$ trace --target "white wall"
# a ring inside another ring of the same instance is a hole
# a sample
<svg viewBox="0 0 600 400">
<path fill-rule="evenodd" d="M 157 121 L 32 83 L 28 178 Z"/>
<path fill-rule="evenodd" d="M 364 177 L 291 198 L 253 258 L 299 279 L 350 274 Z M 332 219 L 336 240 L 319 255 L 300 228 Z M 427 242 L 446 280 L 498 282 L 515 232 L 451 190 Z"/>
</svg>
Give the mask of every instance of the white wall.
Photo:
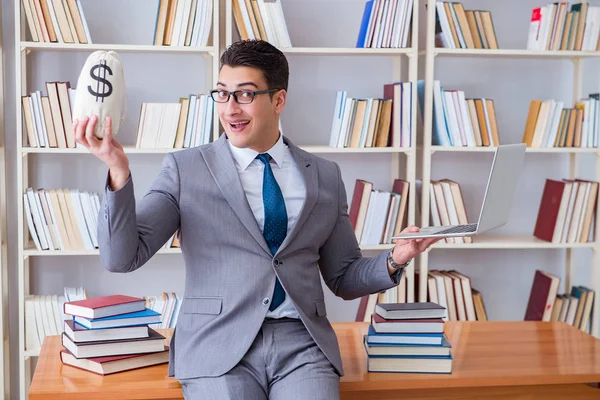
<svg viewBox="0 0 600 400">
<path fill-rule="evenodd" d="M 530 99 L 551 97 L 571 101 L 571 65 L 569 61 L 543 61 L 491 58 L 438 58 L 435 75 L 445 87 L 465 90 L 468 96 L 494 98 L 502 143 L 520 142 Z M 327 144 L 336 89 L 346 89 L 351 96 L 380 97 L 383 84 L 391 81 L 392 64 L 387 58 L 289 56 L 291 74 L 287 109 L 283 112 L 283 131 L 297 144 Z M 472 277 L 473 286 L 482 292 L 491 319 L 522 319 L 534 270 L 539 267 L 563 277 L 564 252 L 559 250 L 488 251 L 484 250 L 435 250 L 430 258 L 432 268 L 457 268 Z M 141 270 L 128 274 L 113 274 L 105 271 L 96 257 L 55 257 L 33 258 L 31 264 L 31 292 L 38 294 L 61 293 L 64 286 L 85 286 L 90 296 L 121 292 L 143 296 L 183 290 L 184 269 L 179 255 L 154 256 Z M 158 55 L 122 53 L 126 77 L 128 116 L 117 139 L 133 145 L 141 101 L 175 102 L 180 96 L 207 91 L 207 67 L 202 55 Z M 354 46 L 365 0 L 282 0 L 292 42 L 296 46 Z M 151 43 L 157 0 L 82 0 L 93 41 L 97 43 Z M 102 192 L 106 171 L 101 163 L 89 155 L 33 155 L 30 184 L 35 188 L 69 187 Z M 531 154 L 527 159 L 510 222 L 497 233 L 532 233 L 544 179 L 567 177 L 568 155 Z M 16 231 L 16 169 L 20 157 L 16 156 L 14 62 L 14 0 L 2 0 L 6 94 L 6 139 L 8 151 L 8 232 Z M 451 178 L 461 182 L 470 219 L 477 217 L 492 154 L 435 154 L 432 179 Z M 525 48 L 531 9 L 546 2 L 534 1 L 501 1 L 464 1 L 465 9 L 491 9 L 500 47 Z M 29 87 L 33 90 L 42 88 L 46 80 L 70 80 L 74 86 L 87 53 L 57 52 L 34 52 L 29 58 Z M 350 200 L 355 178 L 370 179 L 378 189 L 391 190 L 390 155 L 324 155 L 340 164 Z M 17 276 L 16 237 L 9 235 L 11 348 L 13 398 L 18 391 Z M 136 195 L 142 196 L 158 172 L 162 155 L 131 155 L 131 165 Z M 326 299 L 330 321 L 353 321 L 358 302 L 336 299 L 327 289 Z M 583 93 L 598 91 L 598 62 L 586 61 Z M 585 284 L 589 273 L 590 250 L 579 250 L 581 262 L 576 265 L 576 284 Z M 424 18 L 425 8 L 422 3 L 419 10 Z M 589 170 L 594 165 L 589 162 L 583 166 Z M 420 38 L 424 39 L 422 17 Z"/>
</svg>

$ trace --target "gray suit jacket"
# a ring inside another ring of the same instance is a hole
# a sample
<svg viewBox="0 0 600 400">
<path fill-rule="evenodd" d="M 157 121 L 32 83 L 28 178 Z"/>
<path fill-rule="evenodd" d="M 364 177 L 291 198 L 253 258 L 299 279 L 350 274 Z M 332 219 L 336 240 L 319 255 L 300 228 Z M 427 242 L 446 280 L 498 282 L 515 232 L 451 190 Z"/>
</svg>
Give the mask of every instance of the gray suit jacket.
<svg viewBox="0 0 600 400">
<path fill-rule="evenodd" d="M 363 258 L 348 216 L 346 193 L 338 165 L 302 150 L 284 138 L 303 175 L 306 185 L 306 201 L 296 224 L 275 255 L 271 254 L 247 201 L 224 133 L 214 143 L 166 154 L 161 171 L 145 196 L 135 202 L 132 177 L 119 191 L 105 190 L 104 205 L 99 217 L 98 234 L 101 262 L 111 272 L 132 272 L 146 263 L 180 227 L 181 247 L 186 267 L 186 276 L 184 297 L 171 345 L 169 375 L 180 379 L 223 374 L 237 364 L 250 347 L 264 320 L 268 307 L 263 300 L 271 297 L 277 276 L 291 299 L 308 331 L 341 376 L 343 371 L 336 335 L 328 321 L 320 276 L 335 295 L 349 300 L 391 288 L 399 283 L 401 269 L 391 279 L 388 272 L 385 252 L 374 258 Z"/>
</svg>

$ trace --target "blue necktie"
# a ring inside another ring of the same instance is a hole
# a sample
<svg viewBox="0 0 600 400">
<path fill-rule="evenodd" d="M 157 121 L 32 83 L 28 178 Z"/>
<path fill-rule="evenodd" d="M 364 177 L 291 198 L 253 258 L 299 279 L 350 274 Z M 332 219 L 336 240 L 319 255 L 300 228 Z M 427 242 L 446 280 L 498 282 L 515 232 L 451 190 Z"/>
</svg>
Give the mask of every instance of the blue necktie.
<svg viewBox="0 0 600 400">
<path fill-rule="evenodd" d="M 270 164 L 271 156 L 267 153 L 258 154 L 256 158 L 263 162 L 265 166 L 263 177 L 263 191 L 264 223 L 263 234 L 271 252 L 274 256 L 286 236 L 287 232 L 287 223 L 288 219 L 284 199 L 279 186 L 273 174 Z M 268 310 L 273 311 L 285 300 L 285 292 L 277 278 L 271 304 Z"/>
</svg>

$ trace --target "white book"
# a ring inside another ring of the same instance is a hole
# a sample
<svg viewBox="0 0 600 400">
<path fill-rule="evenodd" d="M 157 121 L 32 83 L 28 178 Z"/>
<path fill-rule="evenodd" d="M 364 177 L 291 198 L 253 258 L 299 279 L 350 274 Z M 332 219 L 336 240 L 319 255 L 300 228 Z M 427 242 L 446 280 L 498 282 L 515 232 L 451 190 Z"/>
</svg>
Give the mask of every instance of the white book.
<svg viewBox="0 0 600 400">
<path fill-rule="evenodd" d="M 350 124 L 353 112 L 354 104 L 354 99 L 351 97 L 346 97 L 345 100 L 345 104 L 344 104 L 339 136 L 338 137 L 337 147 L 340 148 L 346 147 L 345 146 L 348 128 Z"/>
<path fill-rule="evenodd" d="M 36 140 L 36 147 L 40 148 L 45 146 L 43 139 L 43 135 L 40 121 L 39 114 L 40 111 L 37 105 L 37 102 L 33 93 L 32 93 L 27 97 L 30 106 L 32 117 L 32 124 L 34 128 L 34 132 Z"/>
<path fill-rule="evenodd" d="M 196 105 L 199 97 L 195 94 L 191 94 L 189 98 L 189 103 L 188 114 L 186 120 L 186 129 L 184 137 L 184 148 L 192 147 L 193 129 L 193 124 L 194 116 L 196 112 Z"/>
<path fill-rule="evenodd" d="M 49 296 L 49 298 L 50 306 L 52 310 L 54 318 L 55 326 L 56 326 L 57 334 L 61 334 L 63 331 L 63 321 L 59 307 L 59 296 L 55 294 L 53 294 Z"/>
<path fill-rule="evenodd" d="M 45 318 L 49 331 L 48 331 L 50 335 L 59 335 L 59 330 L 56 325 L 55 321 L 55 317 L 53 309 L 51 302 L 51 299 L 49 295 L 41 295 L 40 298 L 40 302 L 41 308 Z"/>
<path fill-rule="evenodd" d="M 445 203 L 446 203 L 449 219 L 451 225 L 458 225 L 459 223 L 457 211 L 452 194 L 450 185 L 448 182 L 440 181 L 443 193 Z M 464 238 L 460 237 L 455 237 L 454 239 L 456 243 L 464 243 Z"/>
<path fill-rule="evenodd" d="M 39 251 L 43 250 L 41 244 L 33 219 L 33 213 L 30 208 L 28 199 L 28 195 L 24 192 L 23 197 L 24 207 L 24 211 L 26 218 L 29 231 L 37 250 Z"/>
<path fill-rule="evenodd" d="M 92 244 L 94 248 L 99 248 L 97 237 L 97 213 L 94 213 L 92 208 L 90 194 L 83 191 L 78 193 L 79 197 L 79 200 L 84 216 Z"/>
<path fill-rule="evenodd" d="M 141 148 L 142 144 L 144 129 L 146 113 L 146 103 L 142 103 L 140 111 L 136 141 L 136 148 Z"/>
<path fill-rule="evenodd" d="M 553 116 L 552 123 L 547 136 L 547 141 L 544 137 L 542 143 L 543 147 L 554 147 L 554 143 L 558 134 L 558 129 L 563 110 L 564 102 L 558 101 L 555 106 L 554 114 Z"/>
<path fill-rule="evenodd" d="M 44 297 L 40 295 L 36 295 L 34 300 L 34 304 L 36 313 L 36 319 L 38 327 L 41 327 L 42 339 L 41 341 L 43 344 L 43 340 L 45 337 L 53 334 L 47 315 L 43 298 Z"/>
<path fill-rule="evenodd" d="M 184 29 L 183 24 L 184 16 L 185 0 L 179 0 L 176 7 L 175 14 L 175 18 L 173 22 L 173 25 L 171 41 L 171 46 L 180 46 L 180 38 L 181 30 Z"/>
<path fill-rule="evenodd" d="M 90 234 L 85 219 L 79 198 L 79 193 L 78 189 L 71 189 L 67 191 L 71 197 L 71 202 L 73 205 L 76 222 L 79 229 L 78 233 L 80 234 L 84 244 L 86 250 L 93 250 L 94 247 L 91 241 Z"/>
<path fill-rule="evenodd" d="M 191 11 L 194 13 L 193 19 L 192 30 L 192 35 L 190 41 L 190 46 L 197 47 L 205 24 L 207 23 L 205 9 L 207 2 L 202 0 L 197 0 L 195 4 L 195 9 Z"/>
<path fill-rule="evenodd" d="M 444 37 L 445 41 L 448 45 L 448 48 L 455 48 L 458 46 L 454 42 L 451 32 L 448 19 L 446 15 L 443 2 L 439 1 L 436 1 L 436 8 L 441 28 L 442 28 L 442 34 Z"/>
<path fill-rule="evenodd" d="M 25 304 L 25 342 L 26 350 L 29 351 L 39 350 L 41 347 L 41 343 L 38 336 L 34 305 L 33 301 L 34 297 L 33 295 L 27 295 L 24 300 Z"/>
<path fill-rule="evenodd" d="M 411 147 L 411 137 L 413 121 L 412 119 L 413 113 L 413 82 L 404 82 L 401 84 L 402 88 L 402 123 L 401 144 L 400 142 L 401 147 Z"/>
<path fill-rule="evenodd" d="M 343 90 L 338 90 L 336 94 L 335 106 L 334 109 L 330 134 L 329 147 L 336 147 L 340 133 L 341 123 L 344 109 L 344 105 L 347 92 Z"/>
<path fill-rule="evenodd" d="M 194 141 L 193 140 L 194 146 L 198 146 L 202 144 L 202 141 L 204 122 L 206 112 L 206 108 L 207 96 L 201 94 L 198 97 L 198 103 L 196 108 L 196 112 L 194 116 L 194 137 L 193 135 Z M 230 100 L 233 101 L 233 99 Z"/>
<path fill-rule="evenodd" d="M 203 95 L 206 99 L 204 116 L 203 117 L 203 135 L 202 139 L 201 144 L 207 144 L 210 142 L 212 126 L 212 122 L 214 113 L 214 102 L 209 95 Z M 281 119 L 279 122 L 281 123 Z"/>
<path fill-rule="evenodd" d="M 185 46 L 185 41 L 187 34 L 187 26 L 188 28 L 192 4 L 192 0 L 179 0 L 178 4 L 183 2 L 183 5 L 181 21 L 181 28 L 179 31 L 179 36 L 177 42 L 177 46 Z"/>
<path fill-rule="evenodd" d="M 474 133 L 473 128 L 471 124 L 471 120 L 464 91 L 457 91 L 459 110 L 462 121 L 463 128 L 468 147 L 475 147 L 476 145 Z"/>
<path fill-rule="evenodd" d="M 375 189 L 370 191 L 368 205 L 365 217 L 362 231 L 357 236 L 358 242 L 362 245 L 366 245 L 367 241 L 370 236 L 370 232 L 373 215 L 375 211 L 375 205 L 376 193 Z"/>
<path fill-rule="evenodd" d="M 281 0 L 277 0 L 273 3 L 268 4 L 271 8 L 269 11 L 270 15 L 274 17 L 275 22 L 278 45 L 280 47 L 287 48 L 291 48 L 292 46 L 291 40 L 289 34 L 283 10 L 281 4 Z"/>
<path fill-rule="evenodd" d="M 43 343 L 44 339 L 46 335 L 40 303 L 39 296 L 35 295 L 31 297 L 31 301 L 33 306 L 33 317 L 35 320 L 36 333 L 40 344 Z"/>
<path fill-rule="evenodd" d="M 48 208 L 48 206 L 45 202 L 46 200 L 45 195 L 43 190 L 36 190 L 34 194 L 40 213 L 44 229 L 44 232 L 48 241 L 49 249 L 51 250 L 60 249 L 59 244 L 54 242 L 58 240 L 55 235 L 55 226 L 52 220 L 47 220 L 52 216 L 47 213 L 45 212 Z"/>
<path fill-rule="evenodd" d="M 45 197 L 49 211 L 51 217 L 55 235 L 57 239 L 57 245 L 59 250 L 66 250 L 65 242 L 63 241 L 66 239 L 61 237 L 59 226 L 60 221 L 57 218 L 57 212 L 54 208 L 52 204 L 49 192 L 44 190 L 43 193 Z"/>
<path fill-rule="evenodd" d="M 26 190 L 27 198 L 35 227 L 37 233 L 40 240 L 41 249 L 45 250 L 49 249 L 49 245 L 45 233 L 41 216 L 36 201 L 34 192 L 32 188 L 27 188 Z"/>
</svg>

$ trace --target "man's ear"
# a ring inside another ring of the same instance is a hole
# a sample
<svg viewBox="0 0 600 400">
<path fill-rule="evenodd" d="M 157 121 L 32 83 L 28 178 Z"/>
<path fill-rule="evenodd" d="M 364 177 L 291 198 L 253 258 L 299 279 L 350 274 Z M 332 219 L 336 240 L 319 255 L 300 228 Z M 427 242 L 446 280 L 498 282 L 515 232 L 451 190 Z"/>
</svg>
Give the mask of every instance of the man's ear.
<svg viewBox="0 0 600 400">
<path fill-rule="evenodd" d="M 277 112 L 282 112 L 285 107 L 286 102 L 287 92 L 286 91 L 282 89 L 274 94 L 273 102 L 274 102 Z"/>
</svg>

